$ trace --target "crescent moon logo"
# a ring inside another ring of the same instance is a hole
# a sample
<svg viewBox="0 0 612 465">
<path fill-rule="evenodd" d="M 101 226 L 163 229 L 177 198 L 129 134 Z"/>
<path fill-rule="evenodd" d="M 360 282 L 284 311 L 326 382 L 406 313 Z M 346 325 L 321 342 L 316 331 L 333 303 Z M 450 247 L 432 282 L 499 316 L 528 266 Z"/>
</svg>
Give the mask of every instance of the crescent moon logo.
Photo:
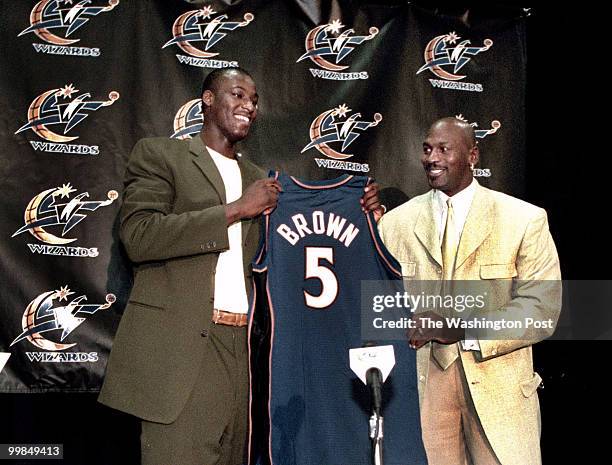
<svg viewBox="0 0 612 465">
<path fill-rule="evenodd" d="M 445 43 L 447 35 L 443 35 L 435 38 L 430 41 L 426 47 L 424 53 L 424 57 L 427 64 L 431 64 L 435 58 L 437 49 L 440 42 Z M 466 77 L 465 75 L 461 76 L 450 73 L 442 69 L 440 66 L 434 65 L 429 68 L 434 74 L 442 79 L 451 80 L 460 80 Z"/>
<path fill-rule="evenodd" d="M 67 143 L 79 138 L 76 136 L 61 135 L 49 129 L 49 125 L 64 125 L 64 134 L 70 130 L 89 116 L 90 112 L 94 112 L 103 107 L 110 106 L 121 97 L 117 91 L 108 92 L 108 100 L 104 101 L 89 100 L 91 93 L 84 93 L 72 99 L 72 94 L 80 91 L 70 84 L 60 88 L 52 89 L 44 92 L 36 97 L 31 103 L 28 109 L 28 122 L 14 133 L 18 134 L 28 129 L 30 129 L 41 138 L 58 143 Z M 72 100 L 68 102 L 62 101 L 68 98 Z"/>
<path fill-rule="evenodd" d="M 492 39 L 485 39 L 482 47 L 472 46 L 469 40 L 464 40 L 457 44 L 457 42 L 460 38 L 454 31 L 450 33 L 438 36 L 429 41 L 424 51 L 425 64 L 415 73 L 418 74 L 428 69 L 435 75 L 443 80 L 452 81 L 457 81 L 467 77 L 456 73 L 476 55 L 489 49 L 493 44 Z M 453 72 L 446 71 L 442 66 L 453 66 Z"/>
<path fill-rule="evenodd" d="M 10 345 L 11 347 L 22 340 L 26 339 L 37 348 L 53 352 L 65 350 L 74 347 L 77 343 L 66 343 L 51 341 L 42 334 L 58 330 L 63 330 L 60 338 L 62 341 L 81 324 L 85 321 L 87 316 L 108 308 L 117 300 L 114 294 L 107 294 L 105 304 L 88 304 L 84 303 L 87 299 L 86 295 L 81 295 L 65 305 L 61 305 L 61 300 L 67 300 L 68 295 L 75 294 L 65 285 L 58 290 L 45 292 L 39 295 L 28 304 L 22 316 L 22 332 Z M 55 301 L 60 302 L 60 306 L 54 306 Z"/>
<path fill-rule="evenodd" d="M 173 126 L 174 132 L 170 138 L 179 139 L 179 140 L 192 138 L 192 136 L 200 132 L 203 126 L 202 115 L 202 101 L 198 98 L 189 101 L 180 107 L 175 116 Z"/>
<path fill-rule="evenodd" d="M 349 68 L 349 65 L 339 65 L 338 63 L 354 50 L 356 46 L 375 37 L 379 31 L 377 27 L 371 27 L 367 36 L 351 35 L 355 32 L 352 28 L 340 33 L 340 30 L 345 27 L 337 20 L 333 20 L 332 22 L 318 26 L 309 31 L 305 39 L 305 48 L 306 52 L 296 61 L 296 63 L 308 58 L 321 68 L 329 71 L 336 72 Z M 322 56 L 332 56 L 336 63 L 333 63 Z"/>
<path fill-rule="evenodd" d="M 59 245 L 70 243 L 78 239 L 58 237 L 46 231 L 45 228 L 51 226 L 63 226 L 62 236 L 87 217 L 88 213 L 95 211 L 99 208 L 109 205 L 119 197 L 117 191 L 113 190 L 108 191 L 106 200 L 86 200 L 90 197 L 86 191 L 62 203 L 60 199 L 68 197 L 76 191 L 69 183 L 59 187 L 45 190 L 31 199 L 26 208 L 24 215 L 25 224 L 11 236 L 14 237 L 27 231 L 40 241 L 48 244 Z"/>
<path fill-rule="evenodd" d="M 41 109 L 48 99 L 52 96 L 58 95 L 61 91 L 60 89 L 52 89 L 45 92 L 34 99 L 28 109 L 28 120 L 30 123 L 41 120 Z M 56 133 L 47 128 L 44 124 L 41 123 L 30 127 L 40 137 L 51 141 L 60 143 L 69 142 L 79 138 L 76 136 L 63 136 Z"/>
<path fill-rule="evenodd" d="M 224 31 L 232 31 L 237 28 L 246 26 L 253 21 L 254 17 L 253 13 L 245 13 L 243 17 L 243 21 L 238 22 L 234 21 L 222 21 L 229 17 L 226 15 L 221 15 L 214 18 L 207 22 L 202 22 L 201 20 L 208 19 L 215 13 L 211 6 L 206 6 L 199 10 L 192 10 L 184 13 L 177 18 L 173 24 L 172 31 L 173 38 L 163 45 L 162 49 L 174 44 L 186 53 L 194 57 L 206 59 L 219 55 L 219 52 L 207 51 L 228 34 Z M 205 42 L 205 50 L 202 50 L 192 45 L 192 42 Z"/>
<path fill-rule="evenodd" d="M 177 18 L 173 25 L 172 32 L 174 38 L 184 36 L 185 23 L 186 23 L 193 17 L 198 15 L 200 11 L 196 10 L 196 11 L 187 12 Z M 219 55 L 216 53 L 204 52 L 191 45 L 189 41 L 185 40 L 182 40 L 177 42 L 178 47 L 190 55 L 201 58 L 209 58 Z"/>
<path fill-rule="evenodd" d="M 48 197 L 53 195 L 59 188 L 55 189 L 50 189 L 42 192 L 36 196 L 31 200 L 26 208 L 24 216 L 25 224 L 30 225 L 37 221 L 38 210 L 44 200 Z M 28 230 L 34 237 L 43 242 L 55 245 L 67 244 L 75 241 L 77 238 L 61 238 L 47 232 L 41 227 L 35 227 Z"/>
<path fill-rule="evenodd" d="M 314 147 L 321 153 L 329 158 L 337 160 L 345 160 L 354 156 L 354 154 L 342 153 L 349 146 L 361 135 L 361 132 L 371 127 L 377 126 L 382 120 L 382 115 L 376 112 L 373 117 L 375 121 L 365 121 L 361 120 L 361 113 L 357 113 L 347 117 L 351 111 L 344 103 L 338 107 L 325 111 L 315 118 L 311 124 L 309 133 L 311 142 L 304 147 L 301 152 L 302 153 Z M 338 142 L 342 143 L 341 150 L 335 150 L 328 144 Z"/>
<path fill-rule="evenodd" d="M 77 43 L 81 39 L 70 39 L 59 36 L 49 31 L 49 29 L 55 29 L 66 28 L 66 36 L 68 36 L 88 22 L 90 18 L 96 16 L 101 13 L 110 11 L 116 7 L 120 2 L 119 0 L 109 0 L 107 7 L 94 6 L 86 7 L 90 0 L 81 0 L 76 5 L 72 5 L 67 8 L 60 8 L 60 0 L 40 0 L 33 8 L 30 14 L 30 26 L 21 32 L 19 36 L 32 32 L 41 39 L 54 45 L 65 46 Z"/>
<path fill-rule="evenodd" d="M 32 31 L 41 39 L 49 43 L 57 45 L 68 45 L 76 43 L 80 41 L 80 39 L 66 39 L 58 36 L 52 33 L 47 29 L 43 27 L 39 27 L 43 21 L 43 14 L 52 1 L 52 8 L 55 9 L 57 5 L 56 0 L 43 0 L 36 4 L 31 12 L 30 19 L 31 26 L 36 29 Z"/>
<path fill-rule="evenodd" d="M 41 310 L 52 307 L 52 301 L 58 297 L 58 291 L 50 291 L 40 295 L 28 304 L 22 318 L 22 326 L 23 332 L 27 334 L 26 337 L 28 341 L 38 348 L 49 351 L 60 351 L 74 347 L 76 343 L 63 344 L 51 341 L 42 336 L 41 332 L 51 331 L 49 330 L 35 331 L 37 316 Z"/>
<path fill-rule="evenodd" d="M 348 68 L 348 65 L 337 65 L 332 63 L 318 55 L 314 55 L 308 56 L 311 60 L 322 68 L 333 71 L 340 71 Z M 305 47 L 307 52 L 313 52 L 316 48 L 316 37 L 320 32 L 328 27 L 328 25 L 323 25 L 315 28 L 308 33 L 305 40 Z"/>
<path fill-rule="evenodd" d="M 335 109 L 331 109 L 319 115 L 312 123 L 310 127 L 310 136 L 312 142 L 321 138 L 321 131 L 322 121 L 335 112 Z M 335 159 L 342 160 L 350 158 L 354 155 L 352 154 L 344 154 L 335 150 L 331 148 L 325 143 L 315 144 L 316 149 L 323 154 L 330 158 Z"/>
</svg>

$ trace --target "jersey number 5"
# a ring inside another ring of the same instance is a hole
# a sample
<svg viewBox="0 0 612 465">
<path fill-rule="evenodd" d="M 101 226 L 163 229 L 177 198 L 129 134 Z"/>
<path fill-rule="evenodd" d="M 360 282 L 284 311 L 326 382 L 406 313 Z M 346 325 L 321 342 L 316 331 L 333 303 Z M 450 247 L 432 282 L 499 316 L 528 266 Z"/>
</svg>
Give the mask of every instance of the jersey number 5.
<svg viewBox="0 0 612 465">
<path fill-rule="evenodd" d="M 321 260 L 325 260 L 332 265 L 334 264 L 334 249 L 330 247 L 305 247 L 305 279 L 315 278 L 320 280 L 321 284 L 321 291 L 319 295 L 313 295 L 305 290 L 303 290 L 306 306 L 317 309 L 324 309 L 330 306 L 336 300 L 338 293 L 338 281 L 334 272 L 329 268 L 321 264 Z"/>
</svg>

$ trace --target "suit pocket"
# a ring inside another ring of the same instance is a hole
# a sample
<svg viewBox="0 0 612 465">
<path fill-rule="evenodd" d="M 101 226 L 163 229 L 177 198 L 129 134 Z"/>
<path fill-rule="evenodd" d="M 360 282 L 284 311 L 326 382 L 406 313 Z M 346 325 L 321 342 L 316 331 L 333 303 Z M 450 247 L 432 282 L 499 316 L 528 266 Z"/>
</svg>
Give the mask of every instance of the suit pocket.
<svg viewBox="0 0 612 465">
<path fill-rule="evenodd" d="M 167 273 L 164 264 L 151 264 L 143 265 L 136 271 L 134 283 L 128 302 L 136 304 L 142 307 L 148 307 L 152 308 L 163 309 L 166 305 L 168 290 L 168 280 Z"/>
<path fill-rule="evenodd" d="M 480 265 L 480 279 L 509 279 L 517 276 L 517 272 L 515 263 L 509 263 L 507 264 L 492 264 Z"/>
<path fill-rule="evenodd" d="M 520 382 L 520 387 L 524 397 L 528 398 L 532 396 L 536 391 L 540 384 L 541 384 L 542 380 L 540 376 L 537 372 L 534 372 L 532 378 L 526 381 Z"/>
<path fill-rule="evenodd" d="M 406 278 L 411 278 L 415 276 L 416 274 L 416 264 L 415 262 L 411 262 L 399 261 L 399 262 L 401 266 L 402 276 Z"/>
<path fill-rule="evenodd" d="M 133 305 L 131 306 L 139 307 L 143 309 L 152 309 L 160 311 L 164 311 L 164 307 L 157 305 L 153 305 L 149 303 L 141 302 L 137 300 L 132 299 L 128 299 L 128 304 Z"/>
</svg>

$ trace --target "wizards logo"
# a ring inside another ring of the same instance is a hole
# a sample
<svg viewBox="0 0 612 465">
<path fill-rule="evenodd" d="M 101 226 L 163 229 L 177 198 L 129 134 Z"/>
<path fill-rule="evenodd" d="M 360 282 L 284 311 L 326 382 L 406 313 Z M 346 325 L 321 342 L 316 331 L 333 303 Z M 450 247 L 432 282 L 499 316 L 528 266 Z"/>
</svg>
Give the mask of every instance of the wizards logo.
<svg viewBox="0 0 612 465">
<path fill-rule="evenodd" d="M 489 135 L 496 133 L 501 126 L 501 122 L 497 120 L 492 120 L 490 129 L 475 129 L 478 127 L 478 123 L 474 122 L 471 123 L 461 114 L 455 116 L 455 118 L 468 124 L 474 128 L 475 137 L 479 139 L 483 139 Z"/>
<path fill-rule="evenodd" d="M 66 285 L 57 290 L 48 291 L 39 295 L 27 305 L 22 317 L 22 332 L 11 342 L 10 347 L 22 341 L 26 340 L 36 347 L 45 351 L 56 352 L 72 348 L 78 344 L 74 343 L 64 343 L 65 339 L 90 316 L 101 310 L 108 309 L 116 300 L 115 294 L 106 294 L 106 302 L 102 304 L 86 304 L 87 296 L 81 295 L 68 302 L 68 296 L 75 294 Z M 97 353 L 80 353 L 76 352 L 63 354 L 28 353 L 29 361 L 50 362 L 81 362 L 85 361 L 94 362 L 98 360 Z M 48 338 L 52 331 L 60 335 L 54 337 L 55 341 Z"/>
<path fill-rule="evenodd" d="M 30 142 L 34 149 L 48 152 L 93 155 L 99 154 L 98 146 L 63 144 L 78 139 L 78 136 L 68 136 L 67 133 L 88 117 L 90 113 L 104 107 L 112 105 L 121 96 L 117 91 L 111 91 L 108 95 L 108 101 L 91 100 L 91 94 L 86 92 L 72 98 L 72 94 L 80 92 L 74 88 L 72 83 L 60 89 L 51 89 L 37 96 L 31 103 L 28 110 L 28 122 L 17 130 L 15 135 L 30 129 L 40 137 L 53 143 Z M 63 126 L 63 135 L 53 131 L 48 126 Z"/>
<path fill-rule="evenodd" d="M 18 236 L 26 231 L 41 242 L 50 245 L 27 244 L 33 253 L 39 253 L 49 255 L 62 255 L 84 257 L 94 257 L 98 255 L 98 248 L 64 247 L 63 245 L 71 243 L 78 239 L 65 237 L 68 232 L 87 217 L 88 213 L 109 205 L 118 198 L 118 193 L 114 190 L 108 191 L 107 200 L 84 200 L 89 198 L 89 192 L 83 192 L 70 199 L 70 195 L 76 191 L 69 183 L 59 187 L 45 190 L 31 199 L 26 208 L 24 216 L 25 224 L 14 233 L 12 237 Z M 62 226 L 61 237 L 47 231 L 46 228 Z"/>
<path fill-rule="evenodd" d="M 361 120 L 361 113 L 357 113 L 347 116 L 352 110 L 343 104 L 338 107 L 323 112 L 312 121 L 310 128 L 310 136 L 311 142 L 302 149 L 301 154 L 314 147 L 321 153 L 332 160 L 320 159 L 315 159 L 319 167 L 368 172 L 370 167 L 366 164 L 352 163 L 341 161 L 352 157 L 355 155 L 343 153 L 364 131 L 371 127 L 377 126 L 382 120 L 382 115 L 378 113 L 373 114 L 373 121 L 367 121 Z M 338 151 L 329 145 L 340 146 Z"/>
<path fill-rule="evenodd" d="M 490 135 L 495 134 L 501 126 L 501 122 L 497 120 L 492 120 L 490 129 L 478 129 L 478 123 L 474 122 L 470 123 L 462 114 L 459 114 L 454 117 L 469 124 L 474 128 L 475 137 L 478 139 L 483 139 Z M 473 168 L 473 175 L 476 177 L 491 177 L 491 170 L 488 168 Z"/>
<path fill-rule="evenodd" d="M 172 30 L 173 38 L 164 44 L 162 49 L 174 44 L 190 56 L 176 55 L 179 62 L 195 66 L 207 68 L 214 68 L 237 67 L 238 63 L 234 61 L 212 60 L 210 58 L 217 56 L 219 52 L 213 52 L 213 47 L 226 37 L 227 33 L 241 27 L 247 26 L 255 18 L 252 13 L 245 13 L 242 21 L 228 21 L 228 15 L 224 14 L 212 17 L 217 12 L 210 6 L 206 6 L 201 9 L 189 11 L 178 17 L 174 22 Z M 195 46 L 196 43 L 202 43 L 203 49 Z"/>
<path fill-rule="evenodd" d="M 348 68 L 348 65 L 340 65 L 341 61 L 354 51 L 355 47 L 374 38 L 380 31 L 375 27 L 371 27 L 367 36 L 354 35 L 354 29 L 349 29 L 341 33 L 339 31 L 345 27 L 338 20 L 334 20 L 330 23 L 318 26 L 309 32 L 305 41 L 306 52 L 298 59 L 296 63 L 308 58 L 322 69 L 310 69 L 313 76 L 325 79 L 340 80 L 368 79 L 368 72 L 343 73 L 339 72 Z"/>
<path fill-rule="evenodd" d="M 460 38 L 454 31 L 448 34 L 442 35 L 436 37 L 430 41 L 426 47 L 424 53 L 425 63 L 415 74 L 419 74 L 426 70 L 431 71 L 434 75 L 441 79 L 429 79 L 433 87 L 459 90 L 483 92 L 483 86 L 480 84 L 475 84 L 464 82 L 455 82 L 465 78 L 466 75 L 457 74 L 472 58 L 480 53 L 488 50 L 493 44 L 492 39 L 485 39 L 483 47 L 472 46 L 470 40 L 464 40 L 458 43 Z"/>
<path fill-rule="evenodd" d="M 182 105 L 175 115 L 173 127 L 174 131 L 170 138 L 179 139 L 189 139 L 200 132 L 203 126 L 202 103 L 201 99 L 194 99 Z"/>
<path fill-rule="evenodd" d="M 92 18 L 102 13 L 111 11 L 119 4 L 119 0 L 108 0 L 107 6 L 89 6 L 92 0 L 40 0 L 33 8 L 30 15 L 30 26 L 22 31 L 18 37 L 32 32 L 41 39 L 52 45 L 42 44 L 33 44 L 35 50 L 40 53 L 77 56 L 99 56 L 101 51 L 97 48 L 77 47 L 69 46 L 81 40 L 72 37 L 73 33 L 82 27 Z M 62 36 L 57 34 L 63 31 Z M 79 2 L 73 5 L 73 1 Z"/>
</svg>

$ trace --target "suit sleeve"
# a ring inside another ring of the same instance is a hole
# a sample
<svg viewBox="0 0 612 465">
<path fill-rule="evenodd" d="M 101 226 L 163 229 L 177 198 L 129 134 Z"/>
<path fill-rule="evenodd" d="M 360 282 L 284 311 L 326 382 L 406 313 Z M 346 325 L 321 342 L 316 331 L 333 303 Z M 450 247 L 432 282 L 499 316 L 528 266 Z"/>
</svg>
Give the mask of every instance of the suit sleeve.
<svg viewBox="0 0 612 465">
<path fill-rule="evenodd" d="M 512 294 L 512 299 L 500 310 L 505 312 L 505 318 L 524 322 L 527 317 L 542 321 L 553 320 L 553 328 L 557 322 L 561 310 L 562 296 L 562 287 L 559 261 L 555 245 L 549 230 L 546 212 L 540 209 L 538 214 L 527 225 L 516 259 L 517 275 L 515 279 Z M 517 349 L 539 342 L 552 334 L 554 329 L 545 330 L 532 328 L 527 328 L 520 340 L 513 339 L 505 340 L 479 340 L 481 360 L 488 359 L 511 352 Z"/>
<path fill-rule="evenodd" d="M 134 146 L 127 168 L 122 208 L 120 214 L 120 236 L 130 259 L 136 263 L 162 260 L 205 253 L 217 253 L 228 249 L 229 243 L 224 205 L 219 204 L 202 210 L 173 213 L 173 207 L 175 196 L 175 173 L 170 169 L 162 148 L 149 140 L 141 140 Z"/>
</svg>

